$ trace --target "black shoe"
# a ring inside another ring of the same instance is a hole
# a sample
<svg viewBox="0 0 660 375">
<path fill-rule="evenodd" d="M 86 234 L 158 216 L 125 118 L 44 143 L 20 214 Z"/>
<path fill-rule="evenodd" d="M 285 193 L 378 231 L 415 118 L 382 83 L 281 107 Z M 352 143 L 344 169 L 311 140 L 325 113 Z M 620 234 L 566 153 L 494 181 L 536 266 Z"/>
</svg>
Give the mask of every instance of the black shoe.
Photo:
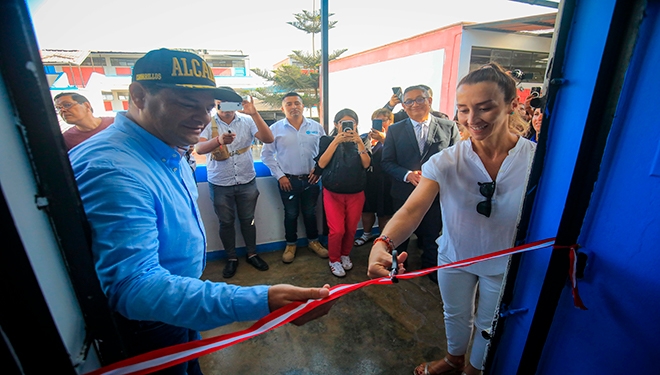
<svg viewBox="0 0 660 375">
<path fill-rule="evenodd" d="M 231 259 L 233 260 L 228 260 L 224 268 L 223 273 L 223 277 L 226 278 L 230 278 L 234 276 L 236 272 L 238 265 L 238 259 Z"/>
<path fill-rule="evenodd" d="M 247 257 L 247 262 L 257 269 L 261 271 L 265 271 L 269 269 L 269 267 L 267 263 L 263 260 L 256 254 L 255 255 Z"/>
</svg>

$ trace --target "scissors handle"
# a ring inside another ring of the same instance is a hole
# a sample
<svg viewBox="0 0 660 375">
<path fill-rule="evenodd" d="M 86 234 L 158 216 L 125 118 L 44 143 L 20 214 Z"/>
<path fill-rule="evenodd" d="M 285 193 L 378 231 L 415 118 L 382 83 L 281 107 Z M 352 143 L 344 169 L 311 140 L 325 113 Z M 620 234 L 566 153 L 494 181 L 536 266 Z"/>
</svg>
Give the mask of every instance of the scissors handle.
<svg viewBox="0 0 660 375">
<path fill-rule="evenodd" d="M 392 282 L 394 283 L 398 283 L 399 279 L 395 276 L 398 274 L 398 264 L 397 257 L 398 253 L 396 249 L 395 249 L 393 250 L 392 251 L 392 264 L 389 276 L 390 277 Z"/>
</svg>

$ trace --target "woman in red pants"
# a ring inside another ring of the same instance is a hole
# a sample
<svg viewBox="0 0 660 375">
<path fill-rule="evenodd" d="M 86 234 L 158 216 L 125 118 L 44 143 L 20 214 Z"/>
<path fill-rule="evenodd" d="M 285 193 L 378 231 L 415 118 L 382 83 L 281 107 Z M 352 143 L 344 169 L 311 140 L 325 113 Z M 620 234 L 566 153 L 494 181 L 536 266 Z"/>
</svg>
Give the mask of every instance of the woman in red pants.
<svg viewBox="0 0 660 375">
<path fill-rule="evenodd" d="M 371 162 L 369 152 L 356 131 L 358 120 L 357 114 L 352 109 L 343 109 L 335 115 L 334 122 L 336 129 L 336 136 L 323 136 L 319 141 L 319 152 L 317 158 L 316 174 L 321 174 L 321 180 L 323 188 L 323 201 L 329 230 L 328 241 L 329 264 L 332 274 L 338 277 L 345 277 L 345 272 L 353 267 L 350 257 L 350 253 L 353 247 L 353 241 L 365 199 L 364 191 L 366 184 L 366 170 Z"/>
</svg>

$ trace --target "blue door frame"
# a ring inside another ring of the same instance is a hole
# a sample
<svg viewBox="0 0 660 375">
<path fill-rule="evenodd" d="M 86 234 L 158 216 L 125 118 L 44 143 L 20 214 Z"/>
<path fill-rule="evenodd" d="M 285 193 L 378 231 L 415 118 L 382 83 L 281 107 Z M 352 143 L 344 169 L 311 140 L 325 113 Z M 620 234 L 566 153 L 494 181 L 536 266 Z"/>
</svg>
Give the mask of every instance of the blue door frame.
<svg viewBox="0 0 660 375">
<path fill-rule="evenodd" d="M 660 313 L 660 280 L 656 272 L 660 262 L 660 122 L 653 117 L 653 107 L 648 108 L 660 82 L 660 74 L 655 65 L 660 59 L 659 1 L 577 0 L 562 3 L 554 65 L 551 70 L 549 97 L 536 164 L 543 167 L 539 177 L 530 186 L 535 196 L 524 235 L 526 242 L 556 236 L 558 245 L 578 244 L 587 260 L 583 278 L 579 280 L 581 297 L 589 310 L 579 310 L 574 307 L 567 281 L 568 259 L 566 250 L 549 250 L 522 255 L 514 259 L 503 298 L 502 309 L 528 309 L 522 313 L 499 319 L 487 362 L 487 374 L 617 374 L 654 370 L 655 337 L 660 333 L 660 326 L 654 321 Z"/>
</svg>

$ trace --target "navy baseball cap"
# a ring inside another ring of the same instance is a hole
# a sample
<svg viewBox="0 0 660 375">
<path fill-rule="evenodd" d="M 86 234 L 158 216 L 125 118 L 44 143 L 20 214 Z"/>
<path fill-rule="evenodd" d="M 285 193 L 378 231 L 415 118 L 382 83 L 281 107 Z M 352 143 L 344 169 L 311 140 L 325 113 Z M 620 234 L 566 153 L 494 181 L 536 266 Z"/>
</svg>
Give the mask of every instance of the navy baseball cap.
<svg viewBox="0 0 660 375">
<path fill-rule="evenodd" d="M 132 82 L 148 82 L 165 87 L 212 91 L 215 99 L 231 102 L 242 102 L 242 98 L 232 90 L 217 87 L 212 70 L 202 57 L 194 53 L 162 48 L 164 49 L 152 50 L 136 61 L 132 71 Z"/>
</svg>

